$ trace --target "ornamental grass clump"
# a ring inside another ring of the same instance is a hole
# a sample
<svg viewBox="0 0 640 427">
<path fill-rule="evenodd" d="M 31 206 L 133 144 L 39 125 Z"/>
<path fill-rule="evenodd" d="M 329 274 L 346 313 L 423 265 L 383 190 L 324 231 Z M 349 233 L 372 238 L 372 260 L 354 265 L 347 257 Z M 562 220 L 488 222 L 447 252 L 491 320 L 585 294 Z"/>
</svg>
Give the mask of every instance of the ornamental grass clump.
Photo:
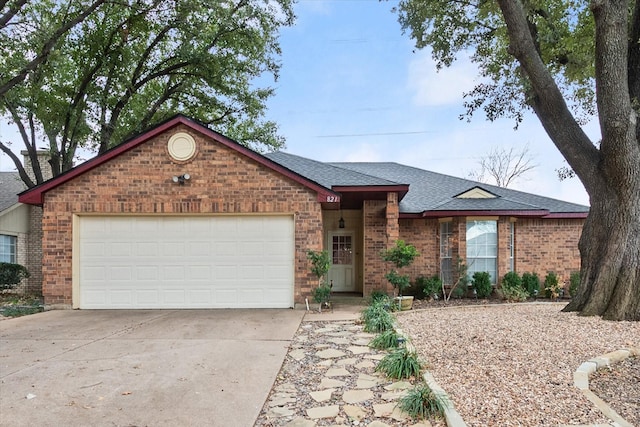
<svg viewBox="0 0 640 427">
<path fill-rule="evenodd" d="M 369 346 L 375 349 L 384 350 L 398 348 L 399 344 L 399 335 L 394 329 L 390 329 L 383 332 L 378 335 L 370 342 Z"/>
<path fill-rule="evenodd" d="M 398 401 L 397 407 L 415 419 L 424 419 L 432 417 L 443 417 L 448 404 L 444 397 L 436 393 L 425 383 L 420 383 Z"/>
<path fill-rule="evenodd" d="M 362 318 L 364 325 L 364 331 L 368 333 L 379 333 L 393 329 L 393 325 L 394 319 L 390 312 L 385 309 L 383 305 L 376 304 L 365 308 L 362 314 Z"/>
<path fill-rule="evenodd" d="M 402 347 L 385 356 L 378 364 L 375 369 L 375 371 L 379 371 L 391 378 L 398 379 L 405 379 L 413 376 L 418 377 L 422 369 L 422 366 L 415 351 L 409 351 L 406 347 Z"/>
</svg>

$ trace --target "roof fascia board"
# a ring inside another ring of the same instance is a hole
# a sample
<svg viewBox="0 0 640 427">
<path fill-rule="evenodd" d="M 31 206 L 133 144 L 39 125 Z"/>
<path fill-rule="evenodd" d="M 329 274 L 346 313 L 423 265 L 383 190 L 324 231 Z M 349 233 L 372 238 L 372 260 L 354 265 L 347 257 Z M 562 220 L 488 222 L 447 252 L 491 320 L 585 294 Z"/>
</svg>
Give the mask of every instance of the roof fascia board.
<svg viewBox="0 0 640 427">
<path fill-rule="evenodd" d="M 546 210 L 502 210 L 467 210 L 465 211 L 461 210 L 459 211 L 451 210 L 441 211 L 426 211 L 422 213 L 422 217 L 428 218 L 429 217 L 465 216 L 504 216 L 527 217 L 548 217 L 550 211 Z"/>
<path fill-rule="evenodd" d="M 588 212 L 560 212 L 556 213 L 551 213 L 543 217 L 543 218 L 548 219 L 584 219 L 588 217 Z"/>
<path fill-rule="evenodd" d="M 317 202 L 340 202 L 340 195 L 272 161 L 258 153 L 184 116 L 179 115 L 117 146 L 101 155 L 87 161 L 65 173 L 19 194 L 19 202 L 27 204 L 43 205 L 45 193 L 77 177 L 130 150 L 162 133 L 167 131 L 176 126 L 183 124 L 191 129 L 204 135 L 229 148 L 244 155 L 261 164 L 317 192 Z"/>
<path fill-rule="evenodd" d="M 332 189 L 337 192 L 382 192 L 380 191 L 389 192 L 408 192 L 409 188 L 409 185 L 404 184 L 402 185 L 384 185 L 362 186 L 332 186 Z"/>
</svg>

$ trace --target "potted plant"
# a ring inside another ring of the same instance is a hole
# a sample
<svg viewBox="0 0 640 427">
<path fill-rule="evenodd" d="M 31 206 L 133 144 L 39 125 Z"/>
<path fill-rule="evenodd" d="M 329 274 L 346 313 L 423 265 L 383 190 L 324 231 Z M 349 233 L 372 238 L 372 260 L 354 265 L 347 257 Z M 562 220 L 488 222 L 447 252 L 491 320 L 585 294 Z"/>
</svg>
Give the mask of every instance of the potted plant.
<svg viewBox="0 0 640 427">
<path fill-rule="evenodd" d="M 411 286 L 410 280 L 408 275 L 401 275 L 397 270 L 410 265 L 419 253 L 413 245 L 407 244 L 402 240 L 398 240 L 395 246 L 382 252 L 381 256 L 384 261 L 392 263 L 395 268 L 388 272 L 385 277 L 397 291 L 398 295 L 397 299 L 401 310 L 411 309 L 414 296 L 403 297 L 403 291 Z"/>
<path fill-rule="evenodd" d="M 329 302 L 331 291 L 331 286 L 326 281 L 326 276 L 330 267 L 330 260 L 328 251 L 317 251 L 307 250 L 307 256 L 312 265 L 311 268 L 312 273 L 318 278 L 318 286 L 313 291 L 313 297 L 315 302 L 319 304 L 319 311 L 321 312 L 323 306 L 330 307 L 330 302 Z"/>
</svg>

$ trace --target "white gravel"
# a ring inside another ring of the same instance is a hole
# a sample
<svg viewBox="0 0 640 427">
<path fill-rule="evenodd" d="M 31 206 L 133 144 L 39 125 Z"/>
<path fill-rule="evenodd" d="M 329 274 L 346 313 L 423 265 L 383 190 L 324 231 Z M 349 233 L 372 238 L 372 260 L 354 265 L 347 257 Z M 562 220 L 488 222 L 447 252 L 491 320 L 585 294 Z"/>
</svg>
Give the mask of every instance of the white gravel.
<svg viewBox="0 0 640 427">
<path fill-rule="evenodd" d="M 437 381 L 451 397 L 456 408 L 468 426 L 548 426 L 607 423 L 607 419 L 573 386 L 573 373 L 580 364 L 589 359 L 621 348 L 640 346 L 640 322 L 608 322 L 596 317 L 580 317 L 573 313 L 560 312 L 564 304 L 540 303 L 531 304 L 468 306 L 449 308 L 439 308 L 397 313 L 399 326 L 407 333 Z"/>
</svg>

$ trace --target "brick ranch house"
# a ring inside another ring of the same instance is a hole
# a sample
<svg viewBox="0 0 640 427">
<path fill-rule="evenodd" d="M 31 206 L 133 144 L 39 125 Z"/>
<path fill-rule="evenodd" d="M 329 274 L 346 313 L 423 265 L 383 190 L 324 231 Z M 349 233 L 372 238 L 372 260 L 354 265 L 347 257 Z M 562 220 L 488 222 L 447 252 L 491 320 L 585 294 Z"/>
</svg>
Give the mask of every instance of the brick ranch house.
<svg viewBox="0 0 640 427">
<path fill-rule="evenodd" d="M 465 180 L 393 163 L 323 163 L 281 152 L 261 155 L 183 116 L 178 116 L 57 177 L 18 195 L 21 203 L 42 206 L 43 259 L 42 264 L 42 293 L 49 308 L 179 308 L 288 307 L 304 302 L 318 282 L 311 274 L 306 250 L 328 249 L 333 259 L 329 276 L 336 292 L 352 292 L 366 296 L 376 289 L 391 290 L 383 277 L 389 266 L 381 261 L 380 252 L 401 238 L 417 247 L 421 255 L 411 267 L 411 276 L 439 274 L 448 279 L 453 259 L 461 255 L 474 270 L 489 271 L 495 279 L 510 270 L 545 273 L 551 269 L 564 278 L 580 267 L 577 244 L 588 207 Z"/>
</svg>

